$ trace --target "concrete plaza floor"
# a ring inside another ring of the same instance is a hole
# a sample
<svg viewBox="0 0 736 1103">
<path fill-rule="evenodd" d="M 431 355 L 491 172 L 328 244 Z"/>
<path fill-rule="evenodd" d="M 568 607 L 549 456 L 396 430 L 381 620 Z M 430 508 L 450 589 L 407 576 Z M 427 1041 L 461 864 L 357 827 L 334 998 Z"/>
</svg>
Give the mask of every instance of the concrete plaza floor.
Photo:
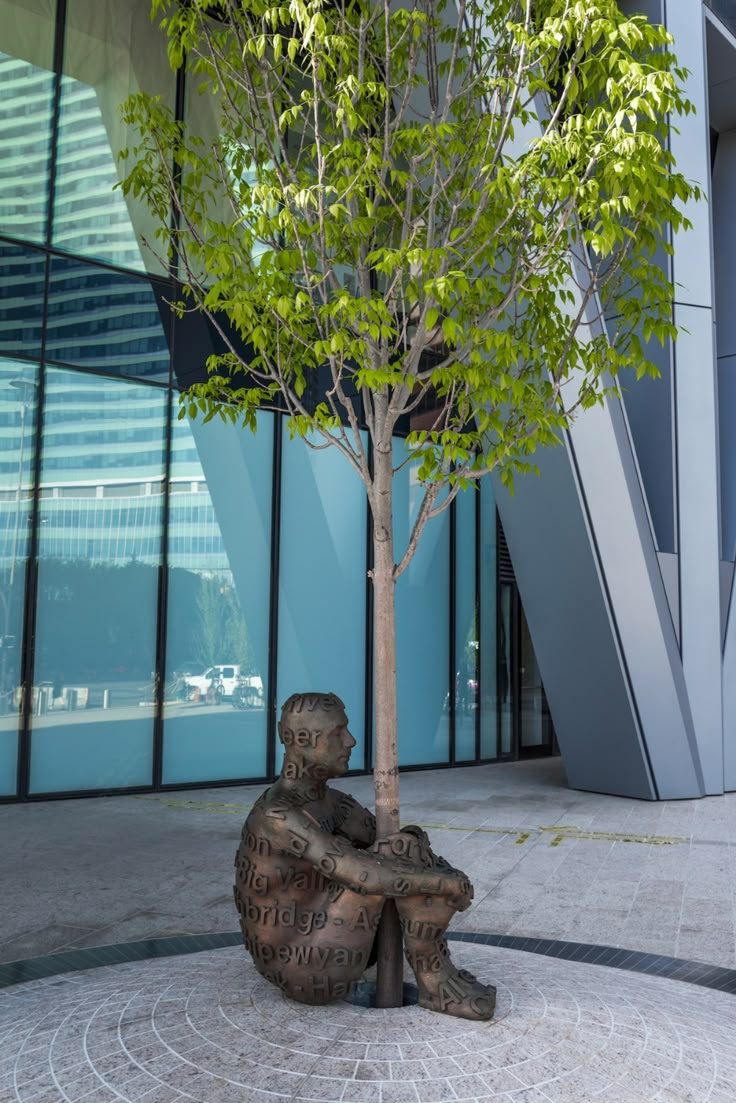
<svg viewBox="0 0 736 1103">
<path fill-rule="evenodd" d="M 492 1099 L 512 1103 L 732 1103 L 736 1098 L 736 996 L 679 980 L 513 949 L 453 941 L 453 958 L 499 989 L 494 1022 L 478 1026 L 410 1007 L 380 1012 L 344 1003 L 323 1010 L 291 1003 L 258 976 L 240 946 L 86 969 L 13 985 L 0 991 L 0 1102 L 25 1103 L 144 1101 L 148 1103 L 274 1103 L 302 1100 L 366 1103 L 435 1103 Z M 451 930 L 592 944 L 734 968 L 736 964 L 736 794 L 696 801 L 649 803 L 567 790 L 559 759 L 402 775 L 402 819 L 425 826 L 435 850 L 469 873 L 476 899 Z M 0 962 L 171 936 L 232 932 L 238 927 L 232 901 L 232 861 L 244 815 L 262 787 L 233 788 L 0 806 L 1 878 Z M 339 784 L 370 805 L 371 778 L 351 778 Z"/>
</svg>

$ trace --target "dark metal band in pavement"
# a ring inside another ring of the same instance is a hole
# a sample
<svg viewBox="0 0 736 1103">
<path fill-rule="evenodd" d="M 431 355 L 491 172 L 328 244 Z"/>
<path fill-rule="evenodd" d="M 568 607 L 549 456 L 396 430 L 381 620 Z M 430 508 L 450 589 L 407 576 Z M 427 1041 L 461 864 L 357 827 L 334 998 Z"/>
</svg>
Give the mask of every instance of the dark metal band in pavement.
<svg viewBox="0 0 736 1103">
<path fill-rule="evenodd" d="M 447 936 L 449 940 L 506 948 L 578 962 L 603 966 L 672 979 L 736 995 L 736 970 L 695 961 L 586 943 L 471 932 L 450 932 Z M 235 946 L 242 943 L 241 932 L 223 932 L 206 935 L 187 935 L 157 938 L 108 946 L 70 950 L 60 953 L 0 964 L 0 988 L 66 973 L 149 959 L 181 955 Z"/>
</svg>

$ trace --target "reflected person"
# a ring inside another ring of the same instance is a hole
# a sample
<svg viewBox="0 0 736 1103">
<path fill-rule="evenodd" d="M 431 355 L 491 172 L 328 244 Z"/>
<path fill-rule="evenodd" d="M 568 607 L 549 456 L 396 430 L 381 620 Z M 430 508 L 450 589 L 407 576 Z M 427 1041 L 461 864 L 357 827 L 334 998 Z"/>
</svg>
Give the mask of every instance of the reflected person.
<svg viewBox="0 0 736 1103">
<path fill-rule="evenodd" d="M 385 899 L 394 898 L 399 913 L 406 957 L 416 976 L 421 1007 L 465 1018 L 485 1021 L 493 1016 L 496 990 L 451 963 L 444 935 L 453 914 L 468 907 L 474 892 L 466 875 L 432 852 L 425 832 L 413 826 L 377 841 L 374 816 L 350 796 L 327 786 L 327 779 L 345 775 L 354 743 L 343 703 L 335 694 L 305 693 L 292 695 L 284 704 L 278 731 L 285 750 L 281 776 L 256 802 L 246 820 L 236 858 L 235 896 L 246 946 L 259 972 L 293 999 L 310 1004 L 325 1004 L 346 996 L 367 967 Z"/>
</svg>

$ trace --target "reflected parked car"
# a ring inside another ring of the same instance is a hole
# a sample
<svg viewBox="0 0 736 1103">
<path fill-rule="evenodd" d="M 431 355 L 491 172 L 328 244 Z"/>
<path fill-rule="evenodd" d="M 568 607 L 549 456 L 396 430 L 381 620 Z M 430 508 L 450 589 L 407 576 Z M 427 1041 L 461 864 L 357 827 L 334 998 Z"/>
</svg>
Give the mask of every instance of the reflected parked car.
<svg viewBox="0 0 736 1103">
<path fill-rule="evenodd" d="M 222 685 L 224 699 L 231 699 L 234 691 L 243 675 L 239 664 L 217 664 L 206 669 L 202 674 L 186 675 L 186 681 L 192 690 L 198 690 L 200 699 L 204 700 L 209 689 L 219 681 Z"/>
</svg>

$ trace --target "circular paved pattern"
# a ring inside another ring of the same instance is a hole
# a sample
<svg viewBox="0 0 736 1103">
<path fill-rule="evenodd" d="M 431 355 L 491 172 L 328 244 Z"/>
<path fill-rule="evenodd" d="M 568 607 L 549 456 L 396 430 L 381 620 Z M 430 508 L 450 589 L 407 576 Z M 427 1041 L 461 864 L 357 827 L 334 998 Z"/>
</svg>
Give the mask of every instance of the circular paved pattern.
<svg viewBox="0 0 736 1103">
<path fill-rule="evenodd" d="M 15 986 L 0 993 L 0 1100 L 4 1103 L 119 1103 L 124 1100 L 145 1103 L 279 1103 L 303 1101 L 359 1103 L 435 1103 L 482 1100 L 517 1103 L 732 1103 L 736 1096 L 736 1002 L 733 997 L 682 983 L 501 949 L 454 944 L 453 959 L 499 989 L 497 1013 L 493 1023 L 476 1025 L 411 1007 L 381 1012 L 341 1003 L 324 1009 L 294 1004 L 259 977 L 240 948 L 104 968 Z"/>
</svg>

